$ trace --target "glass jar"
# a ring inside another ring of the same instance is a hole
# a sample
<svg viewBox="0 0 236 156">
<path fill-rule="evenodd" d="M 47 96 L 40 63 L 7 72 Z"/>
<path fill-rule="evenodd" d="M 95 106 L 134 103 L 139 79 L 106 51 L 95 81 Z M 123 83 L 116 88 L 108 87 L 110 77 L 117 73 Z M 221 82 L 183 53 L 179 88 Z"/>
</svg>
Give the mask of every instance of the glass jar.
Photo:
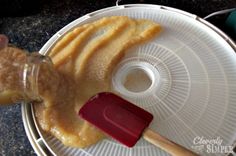
<svg viewBox="0 0 236 156">
<path fill-rule="evenodd" d="M 47 73 L 51 71 L 51 72 L 55 72 L 53 65 L 50 58 L 46 56 L 41 55 L 35 52 L 29 53 L 14 47 L 6 47 L 0 51 L 0 105 L 2 105 L 14 103 L 34 101 L 40 101 L 41 99 L 39 92 L 39 75 L 46 70 Z M 44 68 L 44 71 L 40 70 Z M 44 80 L 48 79 L 44 77 Z M 51 74 L 46 74 L 49 75 Z"/>
</svg>

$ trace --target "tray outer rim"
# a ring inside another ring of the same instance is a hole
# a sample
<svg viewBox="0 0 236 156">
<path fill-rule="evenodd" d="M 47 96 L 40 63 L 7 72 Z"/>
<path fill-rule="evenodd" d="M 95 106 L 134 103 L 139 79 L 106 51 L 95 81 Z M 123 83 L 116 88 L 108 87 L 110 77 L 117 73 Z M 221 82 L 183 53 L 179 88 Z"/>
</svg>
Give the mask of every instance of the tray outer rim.
<svg viewBox="0 0 236 156">
<path fill-rule="evenodd" d="M 42 55 L 47 55 L 47 53 L 50 49 L 55 44 L 57 40 L 61 38 L 70 30 L 76 27 L 82 22 L 96 15 L 105 11 L 118 9 L 122 9 L 134 7 L 141 8 L 141 7 L 148 8 L 161 9 L 173 12 L 179 14 L 183 15 L 196 20 L 196 22 L 199 22 L 203 24 L 207 27 L 211 29 L 215 32 L 229 44 L 236 53 L 236 44 L 231 38 L 218 28 L 212 24 L 205 20 L 195 15 L 179 9 L 159 5 L 145 4 L 127 4 L 125 5 L 120 5 L 106 8 L 95 11 L 87 14 L 73 21 L 64 27 L 51 37 L 44 45 L 40 50 L 39 53 L 44 54 Z M 27 136 L 33 148 L 37 155 L 42 156 L 46 156 L 49 151 L 52 155 L 56 155 L 50 148 L 44 139 L 42 135 L 36 122 L 35 118 L 31 104 L 22 103 L 21 109 L 23 122 L 26 133 Z M 233 145 L 236 146 L 236 139 Z M 47 148 L 47 151 L 45 151 L 45 148 Z M 34 134 L 37 133 L 39 134 Z"/>
</svg>

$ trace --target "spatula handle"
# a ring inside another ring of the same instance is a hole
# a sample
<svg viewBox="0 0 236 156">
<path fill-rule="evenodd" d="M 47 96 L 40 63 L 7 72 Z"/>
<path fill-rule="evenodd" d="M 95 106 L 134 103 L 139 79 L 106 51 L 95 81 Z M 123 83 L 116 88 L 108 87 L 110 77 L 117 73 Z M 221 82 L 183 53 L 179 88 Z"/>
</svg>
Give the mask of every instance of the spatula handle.
<svg viewBox="0 0 236 156">
<path fill-rule="evenodd" d="M 143 134 L 143 138 L 154 145 L 164 150 L 173 156 L 198 156 L 198 155 L 184 147 L 171 141 L 157 133 L 149 129 L 146 129 Z"/>
</svg>

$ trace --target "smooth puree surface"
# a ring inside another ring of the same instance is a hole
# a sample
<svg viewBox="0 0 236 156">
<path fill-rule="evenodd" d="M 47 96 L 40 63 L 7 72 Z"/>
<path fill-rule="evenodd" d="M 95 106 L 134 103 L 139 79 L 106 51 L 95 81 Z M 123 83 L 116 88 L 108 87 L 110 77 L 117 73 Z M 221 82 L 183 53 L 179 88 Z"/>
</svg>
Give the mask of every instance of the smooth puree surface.
<svg viewBox="0 0 236 156">
<path fill-rule="evenodd" d="M 43 103 L 38 103 L 34 105 L 36 117 L 41 128 L 54 136 L 68 146 L 77 147 L 86 147 L 96 143 L 104 137 L 104 135 L 101 131 L 78 117 L 77 113 L 83 104 L 92 96 L 99 92 L 108 91 L 112 91 L 111 80 L 112 71 L 123 57 L 129 48 L 150 40 L 158 34 L 161 29 L 160 25 L 149 20 L 137 19 L 132 19 L 128 17 L 120 16 L 113 16 L 111 17 L 106 17 L 91 23 L 80 26 L 67 33 L 64 37 L 56 43 L 54 47 L 50 50 L 49 54 L 54 64 L 60 78 L 55 87 L 55 93 L 51 97 L 51 93 L 47 93 L 47 88 L 45 88 L 44 99 Z"/>
</svg>

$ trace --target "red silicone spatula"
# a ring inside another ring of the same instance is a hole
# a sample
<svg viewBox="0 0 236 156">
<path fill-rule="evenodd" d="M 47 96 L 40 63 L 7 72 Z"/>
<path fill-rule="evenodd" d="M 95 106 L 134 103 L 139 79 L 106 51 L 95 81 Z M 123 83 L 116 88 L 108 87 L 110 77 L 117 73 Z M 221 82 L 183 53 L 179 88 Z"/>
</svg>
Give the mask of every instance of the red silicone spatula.
<svg viewBox="0 0 236 156">
<path fill-rule="evenodd" d="M 177 156 L 196 156 L 198 155 L 185 148 L 177 144 L 170 141 L 166 138 L 149 129 L 148 127 L 153 118 L 152 114 L 112 93 L 104 92 L 105 93 L 100 93 L 88 100 L 82 108 L 80 109 L 79 114 L 81 117 L 97 127 L 106 133 L 123 144 L 129 147 L 134 146 L 141 136 L 146 140 L 156 146 L 161 148 L 171 154 Z"/>
</svg>

